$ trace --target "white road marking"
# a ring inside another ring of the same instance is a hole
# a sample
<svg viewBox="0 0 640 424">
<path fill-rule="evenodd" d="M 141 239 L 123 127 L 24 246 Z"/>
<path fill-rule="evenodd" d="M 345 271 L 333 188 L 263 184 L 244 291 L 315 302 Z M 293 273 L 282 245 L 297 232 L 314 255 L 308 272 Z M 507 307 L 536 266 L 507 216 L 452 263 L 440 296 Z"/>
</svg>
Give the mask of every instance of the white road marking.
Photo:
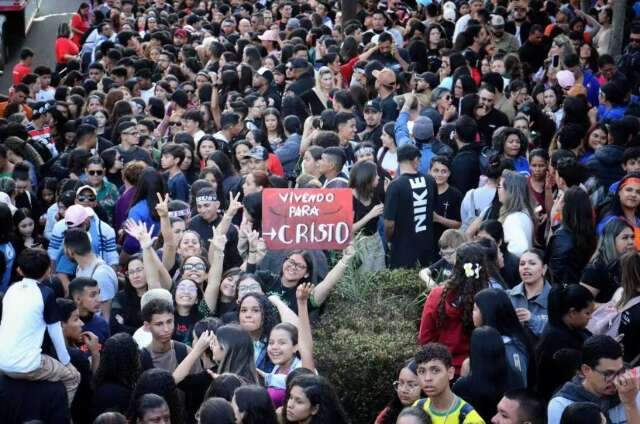
<svg viewBox="0 0 640 424">
<path fill-rule="evenodd" d="M 57 13 L 40 16 L 37 17 L 32 20 L 35 22 L 40 22 L 52 17 L 63 16 L 67 16 L 72 15 L 75 13 L 73 12 L 66 12 L 64 13 Z"/>
</svg>

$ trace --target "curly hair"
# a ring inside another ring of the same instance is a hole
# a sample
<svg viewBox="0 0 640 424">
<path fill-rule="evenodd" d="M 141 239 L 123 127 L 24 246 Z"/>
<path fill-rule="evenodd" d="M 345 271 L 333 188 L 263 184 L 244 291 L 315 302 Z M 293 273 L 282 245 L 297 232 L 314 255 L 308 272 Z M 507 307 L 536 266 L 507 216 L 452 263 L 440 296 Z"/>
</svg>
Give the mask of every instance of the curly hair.
<svg viewBox="0 0 640 424">
<path fill-rule="evenodd" d="M 100 363 L 94 377 L 94 387 L 98 387 L 103 384 L 108 383 L 120 384 L 132 389 L 135 385 L 141 370 L 138 347 L 131 335 L 124 333 L 118 333 L 106 340 L 102 347 Z"/>
<path fill-rule="evenodd" d="M 456 259 L 451 278 L 445 284 L 438 305 L 438 318 L 436 324 L 436 328 L 442 328 L 447 317 L 445 307 L 445 302 L 449 301 L 451 305 L 458 308 L 462 308 L 463 312 L 462 314 L 463 328 L 467 334 L 471 334 L 474 328 L 472 316 L 475 294 L 488 286 L 488 277 L 487 268 L 485 262 L 485 255 L 484 248 L 477 243 L 473 242 L 462 244 L 456 251 Z M 474 275 L 467 277 L 465 272 L 464 265 L 470 263 L 474 267 L 479 266 L 478 276 Z"/>
<path fill-rule="evenodd" d="M 138 402 L 141 397 L 146 394 L 155 394 L 162 397 L 166 402 L 169 407 L 171 414 L 171 422 L 181 423 L 185 421 L 186 414 L 184 410 L 178 393 L 176 384 L 171 373 L 165 369 L 153 368 L 143 372 L 140 376 L 131 397 L 131 401 L 129 407 L 128 417 L 135 419 Z"/>
<path fill-rule="evenodd" d="M 273 327 L 279 323 L 279 317 L 277 311 L 265 294 L 255 292 L 251 292 L 244 295 L 240 300 L 239 305 L 239 309 L 247 297 L 254 297 L 260 306 L 262 317 L 262 329 L 259 340 L 265 343 L 268 343 L 269 336 Z"/>
<path fill-rule="evenodd" d="M 296 386 L 303 390 L 312 407 L 318 406 L 318 410 L 317 414 L 313 415 L 310 422 L 312 424 L 330 423 L 337 424 L 345 424 L 349 422 L 348 418 L 341 405 L 337 395 L 333 387 L 327 379 L 318 375 L 313 375 L 306 374 L 295 377 L 287 387 L 286 395 L 284 405 L 287 405 L 292 388 Z M 286 408 L 282 408 L 282 422 L 287 424 L 291 423 L 286 416 Z"/>
</svg>

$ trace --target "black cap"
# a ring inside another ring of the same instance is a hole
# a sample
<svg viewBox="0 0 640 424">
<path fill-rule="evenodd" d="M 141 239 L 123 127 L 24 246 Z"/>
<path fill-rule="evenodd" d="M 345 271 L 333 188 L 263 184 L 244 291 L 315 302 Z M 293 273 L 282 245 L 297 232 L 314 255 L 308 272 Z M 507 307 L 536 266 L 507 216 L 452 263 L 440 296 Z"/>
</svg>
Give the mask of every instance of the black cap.
<svg viewBox="0 0 640 424">
<path fill-rule="evenodd" d="M 435 73 L 431 72 L 425 72 L 421 74 L 418 74 L 414 77 L 418 80 L 422 80 L 426 82 L 432 90 L 440 84 L 440 82 L 438 77 Z"/>
<path fill-rule="evenodd" d="M 381 112 L 382 110 L 379 100 L 375 99 L 371 100 L 370 100 L 365 104 L 364 109 L 365 112 L 367 109 L 371 109 L 377 112 Z"/>
<path fill-rule="evenodd" d="M 291 68 L 294 69 L 305 69 L 309 66 L 309 62 L 306 60 L 299 58 L 294 58 L 296 59 L 292 59 L 289 63 Z"/>
<path fill-rule="evenodd" d="M 413 144 L 405 144 L 397 149 L 397 158 L 398 162 L 403 162 L 416 160 L 414 159 L 421 157 L 421 152 L 418 147 Z"/>
<path fill-rule="evenodd" d="M 268 152 L 264 147 L 260 146 L 254 146 L 248 153 L 244 155 L 244 158 L 254 158 L 260 160 L 267 160 L 268 156 Z"/>
</svg>

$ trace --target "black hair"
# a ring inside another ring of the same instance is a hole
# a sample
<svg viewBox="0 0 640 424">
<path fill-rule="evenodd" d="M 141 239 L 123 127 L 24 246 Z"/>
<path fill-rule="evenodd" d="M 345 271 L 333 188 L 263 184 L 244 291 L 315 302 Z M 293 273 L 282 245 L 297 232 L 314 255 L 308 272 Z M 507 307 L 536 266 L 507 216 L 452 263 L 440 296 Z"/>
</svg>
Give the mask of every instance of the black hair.
<svg viewBox="0 0 640 424">
<path fill-rule="evenodd" d="M 164 299 L 153 299 L 144 306 L 141 311 L 143 321 L 147 322 L 151 322 L 152 318 L 154 314 L 174 314 L 174 308 L 172 303 Z"/>
<path fill-rule="evenodd" d="M 167 402 L 160 396 L 156 394 L 152 393 L 148 393 L 139 397 L 136 402 L 135 407 L 135 416 L 136 422 L 140 422 L 144 417 L 145 414 L 150 410 L 162 408 L 168 408 Z"/>
<path fill-rule="evenodd" d="M 475 141 L 475 138 L 478 131 L 478 127 L 476 121 L 472 117 L 468 116 L 460 116 L 455 123 L 455 130 L 457 137 L 461 142 L 466 143 L 471 143 Z"/>
<path fill-rule="evenodd" d="M 131 335 L 124 333 L 119 333 L 112 336 L 105 341 L 102 346 L 100 362 L 97 370 L 94 376 L 94 387 L 99 388 L 102 384 L 113 383 L 132 389 L 133 389 L 140 374 L 140 362 L 138 346 Z"/>
<path fill-rule="evenodd" d="M 549 323 L 557 325 L 563 325 L 562 318 L 572 310 L 577 311 L 583 310 L 593 304 L 594 300 L 593 294 L 585 287 L 579 284 L 559 284 L 553 287 L 548 297 L 548 315 Z"/>
<path fill-rule="evenodd" d="M 76 228 L 66 230 L 64 237 L 64 245 L 68 248 L 72 250 L 76 254 L 82 256 L 89 254 L 92 250 L 91 242 L 88 234 L 86 231 Z"/>
<path fill-rule="evenodd" d="M 139 378 L 131 396 L 131 401 L 129 407 L 129 416 L 133 417 L 137 409 L 140 399 L 147 394 L 155 394 L 162 398 L 169 408 L 171 415 L 171 422 L 183 423 L 185 419 L 185 415 L 179 393 L 171 372 L 158 368 L 153 368 L 143 372 Z"/>
<path fill-rule="evenodd" d="M 98 287 L 98 283 L 95 279 L 86 277 L 77 277 L 69 283 L 69 294 L 72 299 L 76 294 L 81 294 L 84 290 L 86 288 Z"/>
<path fill-rule="evenodd" d="M 202 424 L 235 424 L 236 420 L 234 411 L 228 400 L 218 397 L 210 398 L 204 401 L 200 407 L 199 412 L 199 422 Z"/>
<path fill-rule="evenodd" d="M 602 424 L 602 413 L 600 407 L 594 403 L 590 402 L 574 402 L 569 405 L 563 412 L 561 417 L 560 424 Z"/>
<path fill-rule="evenodd" d="M 142 173 L 136 187 L 136 192 L 131 202 L 132 207 L 138 202 L 143 200 L 147 201 L 148 208 L 154 219 L 159 220 L 159 217 L 155 208 L 158 203 L 158 199 L 157 194 L 164 196 L 167 192 L 166 182 L 163 176 L 153 168 L 147 167 Z"/>
<path fill-rule="evenodd" d="M 547 412 L 546 404 L 532 394 L 526 389 L 514 389 L 505 391 L 504 397 L 510 400 L 516 401 L 518 404 L 518 422 L 529 422 L 532 424 L 546 424 Z"/>
<path fill-rule="evenodd" d="M 339 172 L 341 171 L 347 158 L 342 148 L 338 147 L 328 147 L 323 151 L 323 155 L 330 156 L 331 160 L 333 163 L 336 171 Z"/>
<path fill-rule="evenodd" d="M 605 335 L 594 335 L 584 341 L 582 349 L 582 359 L 581 363 L 588 366 L 592 369 L 596 367 L 601 359 L 609 359 L 614 360 L 622 358 L 623 354 L 621 346 L 616 340 L 609 336 Z"/>
<path fill-rule="evenodd" d="M 421 364 L 425 364 L 431 361 L 438 360 L 444 364 L 446 368 L 450 368 L 452 365 L 452 356 L 450 352 L 446 346 L 439 343 L 432 342 L 427 344 L 413 356 L 417 366 Z"/>
<path fill-rule="evenodd" d="M 286 405 L 290 396 L 291 388 L 296 386 L 303 390 L 312 407 L 318 407 L 318 412 L 312 417 L 311 424 L 322 424 L 326 423 L 339 424 L 346 424 L 348 420 L 347 416 L 342 407 L 334 388 L 326 378 L 314 374 L 310 375 L 306 374 L 296 376 L 287 387 L 284 405 Z M 286 419 L 286 408 L 283 408 L 282 416 L 282 421 L 286 424 L 292 423 Z"/>
<path fill-rule="evenodd" d="M 60 320 L 63 322 L 67 322 L 71 316 L 71 315 L 77 308 L 76 304 L 72 300 L 64 298 L 57 298 L 56 301 L 58 308 L 60 312 Z"/>
<path fill-rule="evenodd" d="M 183 144 L 171 143 L 167 143 L 162 147 L 161 154 L 164 155 L 168 155 L 172 156 L 178 160 L 178 166 L 180 166 L 184 160 L 186 155 L 185 150 Z"/>
<path fill-rule="evenodd" d="M 242 424 L 277 424 L 278 422 L 272 401 L 266 388 L 256 385 L 248 385 L 237 388 L 234 394 L 235 402 L 240 412 L 243 413 Z"/>
<path fill-rule="evenodd" d="M 41 279 L 46 275 L 50 268 L 51 262 L 47 252 L 41 249 L 33 248 L 27 248 L 20 253 L 16 260 L 16 268 L 20 270 L 21 274 L 26 278 L 37 280 Z M 0 213 L 4 207 L 8 208 L 3 203 L 0 207 Z"/>
<path fill-rule="evenodd" d="M 229 402 L 232 400 L 235 390 L 245 384 L 246 384 L 246 380 L 235 374 L 229 373 L 222 373 L 212 380 L 205 394 L 205 399 L 214 397 L 221 398 Z"/>
</svg>

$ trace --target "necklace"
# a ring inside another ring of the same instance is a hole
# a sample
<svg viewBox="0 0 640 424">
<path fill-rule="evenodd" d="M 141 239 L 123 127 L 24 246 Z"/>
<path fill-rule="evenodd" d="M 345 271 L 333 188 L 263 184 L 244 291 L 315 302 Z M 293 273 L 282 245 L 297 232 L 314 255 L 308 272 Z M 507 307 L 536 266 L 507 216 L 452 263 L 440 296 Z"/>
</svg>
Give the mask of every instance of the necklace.
<svg viewBox="0 0 640 424">
<path fill-rule="evenodd" d="M 447 413 L 445 417 L 444 422 L 443 424 L 446 424 L 449 416 L 456 402 L 457 398 L 458 397 L 454 394 L 452 401 L 447 411 Z"/>
</svg>

